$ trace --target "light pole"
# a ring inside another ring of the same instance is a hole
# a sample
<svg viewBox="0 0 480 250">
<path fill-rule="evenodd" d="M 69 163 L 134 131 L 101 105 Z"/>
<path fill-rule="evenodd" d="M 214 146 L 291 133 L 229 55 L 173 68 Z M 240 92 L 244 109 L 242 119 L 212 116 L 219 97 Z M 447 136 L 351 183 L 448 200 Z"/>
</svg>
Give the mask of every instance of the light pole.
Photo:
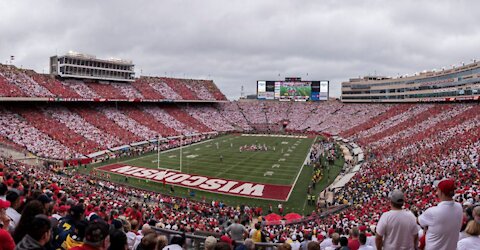
<svg viewBox="0 0 480 250">
<path fill-rule="evenodd" d="M 157 135 L 157 169 L 160 169 L 160 137 L 161 136 Z"/>
</svg>

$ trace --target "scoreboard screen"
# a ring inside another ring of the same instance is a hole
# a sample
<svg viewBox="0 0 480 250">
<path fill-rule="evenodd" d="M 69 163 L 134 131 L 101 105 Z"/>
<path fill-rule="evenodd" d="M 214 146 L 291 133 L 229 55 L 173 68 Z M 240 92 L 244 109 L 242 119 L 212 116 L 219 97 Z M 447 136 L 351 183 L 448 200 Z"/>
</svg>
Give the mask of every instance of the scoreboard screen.
<svg viewBox="0 0 480 250">
<path fill-rule="evenodd" d="M 311 96 L 311 83 L 309 82 L 279 82 L 275 83 L 278 84 L 280 88 L 280 92 L 279 99 L 296 100 L 308 100 Z"/>
<path fill-rule="evenodd" d="M 265 100 L 275 100 L 273 99 L 284 101 L 319 101 L 328 100 L 329 92 L 329 81 L 302 81 L 301 78 L 294 78 L 290 77 L 283 81 L 257 81 L 257 98 Z"/>
</svg>

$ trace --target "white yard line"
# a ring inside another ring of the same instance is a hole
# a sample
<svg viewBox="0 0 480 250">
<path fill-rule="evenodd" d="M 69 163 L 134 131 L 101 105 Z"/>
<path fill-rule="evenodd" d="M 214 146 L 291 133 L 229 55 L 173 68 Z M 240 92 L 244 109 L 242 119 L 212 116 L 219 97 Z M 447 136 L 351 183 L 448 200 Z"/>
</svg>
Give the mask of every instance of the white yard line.
<svg viewBox="0 0 480 250">
<path fill-rule="evenodd" d="M 257 151 L 259 152 L 256 152 L 247 158 L 242 161 L 237 162 L 236 164 L 219 173 L 214 176 L 217 177 L 218 177 L 223 174 L 229 171 L 240 164 L 249 159 L 250 159 L 261 151 Z"/>
<path fill-rule="evenodd" d="M 310 156 L 312 147 L 314 144 L 317 138 L 317 136 L 316 136 L 313 141 L 309 149 L 309 151 L 301 168 L 298 173 L 290 191 L 288 195 L 286 200 L 288 201 L 290 196 L 293 191 L 293 190 L 295 187 L 297 182 L 300 175 L 303 170 L 303 168 L 307 162 L 307 161 Z"/>
<path fill-rule="evenodd" d="M 150 157 L 155 154 L 151 154 L 143 156 L 127 160 L 118 162 L 119 163 L 125 163 L 138 160 L 138 159 L 142 159 L 148 157 Z M 188 145 L 183 147 L 183 148 L 187 148 L 191 146 L 199 145 L 205 143 L 206 143 L 213 140 L 214 139 L 210 139 L 208 140 L 199 142 Z M 161 151 L 161 155 L 162 154 L 172 151 L 178 150 L 181 148 L 177 147 L 179 148 L 174 148 L 163 151 Z"/>
</svg>

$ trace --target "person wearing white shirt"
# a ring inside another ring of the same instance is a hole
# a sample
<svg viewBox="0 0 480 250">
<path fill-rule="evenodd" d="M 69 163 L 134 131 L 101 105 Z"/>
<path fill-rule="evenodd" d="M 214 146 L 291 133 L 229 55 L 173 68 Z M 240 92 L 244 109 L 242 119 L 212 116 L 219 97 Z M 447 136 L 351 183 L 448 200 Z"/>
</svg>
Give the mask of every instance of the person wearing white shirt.
<svg viewBox="0 0 480 250">
<path fill-rule="evenodd" d="M 458 241 L 462 223 L 463 213 L 462 205 L 453 201 L 453 197 L 455 193 L 455 184 L 454 180 L 447 179 L 433 183 L 437 188 L 436 193 L 441 202 L 437 206 L 427 209 L 423 214 L 419 216 L 418 221 L 421 227 L 423 227 L 426 232 L 425 250 L 446 250 L 455 249 Z"/>
<path fill-rule="evenodd" d="M 445 179 L 440 181 L 436 181 L 433 185 L 437 187 L 436 193 L 440 201 L 437 206 L 429 208 L 423 214 L 418 217 L 418 222 L 425 231 L 426 236 L 425 245 L 425 250 L 444 250 L 455 249 L 456 245 L 462 225 L 463 215 L 462 205 L 452 200 L 455 193 L 455 180 Z"/>
<path fill-rule="evenodd" d="M 13 232 L 18 224 L 20 220 L 21 216 L 22 215 L 15 210 L 18 209 L 20 205 L 20 197 L 19 193 L 15 190 L 9 190 L 6 195 L 6 199 L 10 202 L 10 206 L 6 211 L 6 215 L 10 218 L 10 222 L 8 230 L 11 232 Z"/>
<path fill-rule="evenodd" d="M 333 233 L 331 237 L 331 239 L 330 243 L 322 248 L 322 245 L 321 248 L 323 250 L 334 250 L 340 246 L 339 243 L 340 235 L 337 233 Z"/>
<path fill-rule="evenodd" d="M 374 250 L 374 248 L 372 246 L 366 245 L 367 241 L 367 236 L 363 233 L 362 232 L 359 236 L 359 238 L 360 246 L 358 250 Z"/>
<path fill-rule="evenodd" d="M 292 240 L 292 242 L 290 243 L 292 250 L 299 250 L 300 248 L 300 242 L 298 242 L 296 234 L 293 234 L 291 238 Z"/>
<path fill-rule="evenodd" d="M 380 250 L 385 249 L 400 249 L 398 250 L 416 249 L 418 245 L 418 232 L 416 218 L 411 211 L 401 210 L 404 203 L 404 195 L 402 191 L 398 190 L 394 190 L 389 195 L 391 210 L 382 214 L 376 228 L 376 248 Z"/>
<path fill-rule="evenodd" d="M 467 237 L 460 240 L 457 244 L 457 250 L 467 250 L 480 249 L 480 236 L 479 238 L 480 232 L 480 223 L 476 222 L 475 220 L 471 220 L 467 225 L 465 232 L 468 236 Z M 479 209 L 480 211 L 480 207 L 478 207 Z"/>
</svg>

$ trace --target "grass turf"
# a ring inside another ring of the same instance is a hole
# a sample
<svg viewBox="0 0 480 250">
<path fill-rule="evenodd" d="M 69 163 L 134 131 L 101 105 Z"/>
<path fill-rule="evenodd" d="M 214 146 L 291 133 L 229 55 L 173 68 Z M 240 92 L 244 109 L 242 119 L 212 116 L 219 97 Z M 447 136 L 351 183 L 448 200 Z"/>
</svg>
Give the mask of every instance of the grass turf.
<svg viewBox="0 0 480 250">
<path fill-rule="evenodd" d="M 226 135 L 204 142 L 171 150 L 161 153 L 160 160 L 160 168 L 180 170 L 180 151 L 182 151 L 182 172 L 220 178 L 261 183 L 287 185 L 295 185 L 288 201 L 282 203 L 286 212 L 296 212 L 302 214 L 309 214 L 315 207 L 306 203 L 306 191 L 313 173 L 312 168 L 308 166 L 302 167 L 305 158 L 314 140 L 313 138 L 293 138 Z M 275 209 L 280 202 L 274 201 L 232 196 L 196 190 L 193 199 L 200 200 L 204 199 L 208 201 L 219 200 L 231 206 L 246 204 L 250 206 L 261 206 L 265 212 L 271 204 Z M 155 152 L 143 156 L 124 159 L 119 159 L 89 166 L 82 171 L 88 171 L 92 168 L 114 163 L 119 163 L 148 168 L 157 168 L 157 156 Z M 125 177 L 111 173 L 112 181 L 163 193 L 170 193 L 170 187 L 164 188 L 161 184 L 133 178 L 129 178 L 129 182 L 125 184 Z M 329 172 L 329 179 L 326 175 L 315 187 L 316 194 L 328 185 L 327 180 L 333 181 L 343 165 L 343 159 L 338 159 Z M 254 144 L 266 145 L 269 151 L 239 151 L 239 147 Z M 189 195 L 187 188 L 175 187 L 172 195 L 184 197 Z M 280 164 L 280 168 L 271 168 L 275 164 Z M 269 171 L 273 171 L 273 175 L 263 175 Z"/>
</svg>

